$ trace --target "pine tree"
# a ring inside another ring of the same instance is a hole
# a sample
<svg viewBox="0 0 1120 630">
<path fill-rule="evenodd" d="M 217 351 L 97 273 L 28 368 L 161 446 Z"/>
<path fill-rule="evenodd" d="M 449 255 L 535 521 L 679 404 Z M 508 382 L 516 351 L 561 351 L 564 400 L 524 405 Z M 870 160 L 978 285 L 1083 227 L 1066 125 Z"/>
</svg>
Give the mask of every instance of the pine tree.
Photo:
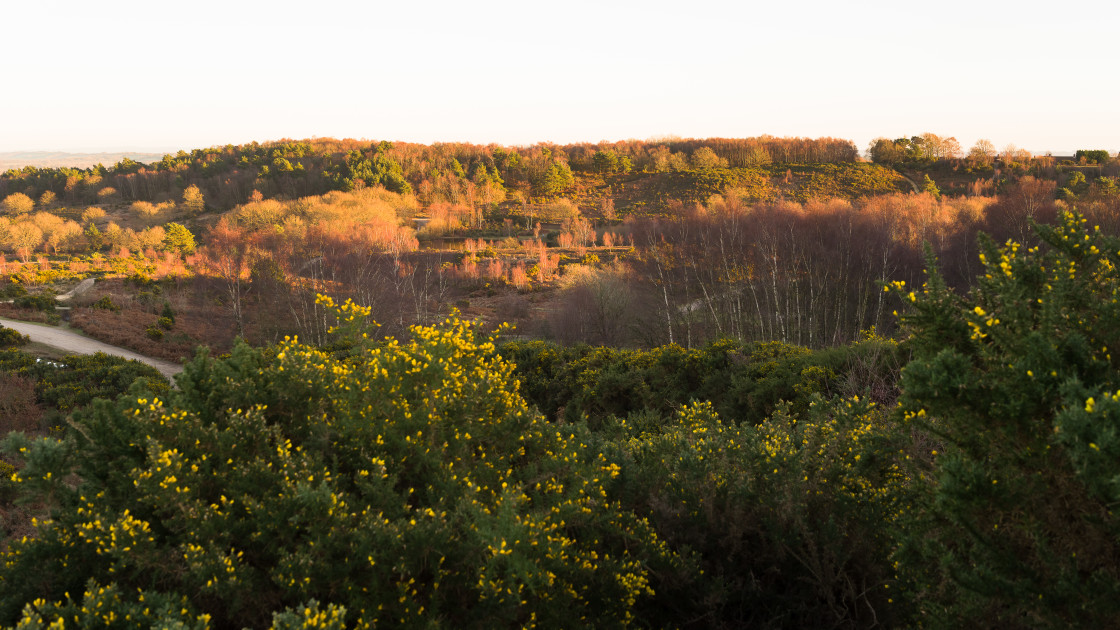
<svg viewBox="0 0 1120 630">
<path fill-rule="evenodd" d="M 941 193 L 935 182 L 927 175 L 924 176 L 922 191 L 931 194 L 935 198 L 940 198 Z"/>
</svg>

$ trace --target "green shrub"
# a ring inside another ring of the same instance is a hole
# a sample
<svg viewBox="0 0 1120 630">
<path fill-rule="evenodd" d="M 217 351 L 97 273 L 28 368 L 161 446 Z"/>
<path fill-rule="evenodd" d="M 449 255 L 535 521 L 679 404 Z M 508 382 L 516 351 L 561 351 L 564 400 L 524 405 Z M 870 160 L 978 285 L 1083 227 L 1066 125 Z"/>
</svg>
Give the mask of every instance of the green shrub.
<svg viewBox="0 0 1120 630">
<path fill-rule="evenodd" d="M 114 312 L 120 312 L 121 307 L 115 303 L 113 301 L 109 295 L 105 295 L 95 302 L 91 304 L 91 308 L 107 310 Z"/>
<path fill-rule="evenodd" d="M 158 283 L 153 283 L 147 286 L 147 290 L 141 290 L 136 295 L 137 302 L 149 308 L 153 307 L 160 301 L 160 297 L 162 294 L 162 288 Z"/>
<path fill-rule="evenodd" d="M 0 298 L 4 298 L 8 299 L 21 297 L 27 295 L 26 288 L 21 284 L 12 282 L 0 289 Z"/>
<path fill-rule="evenodd" d="M 47 312 L 53 312 L 58 304 L 53 295 L 47 294 L 36 294 L 34 295 L 25 295 L 15 298 L 14 303 L 15 307 L 31 309 Z"/>
<path fill-rule="evenodd" d="M 96 398 L 114 398 L 126 391 L 137 379 L 141 379 L 145 388 L 160 393 L 168 391 L 170 387 L 168 380 L 155 368 L 139 362 L 99 353 L 91 355 L 67 355 L 56 361 L 44 361 L 15 349 L 0 350 L 0 370 L 29 377 L 35 381 L 36 396 L 40 402 L 65 414 L 87 405 Z"/>
<path fill-rule="evenodd" d="M 159 341 L 163 339 L 165 334 L 163 329 L 158 326 L 152 325 L 154 326 L 148 326 L 145 331 L 147 336 L 152 340 Z"/>
<path fill-rule="evenodd" d="M 5 348 L 12 348 L 28 344 L 31 341 L 29 337 L 13 329 L 0 326 L 0 349 Z"/>
<path fill-rule="evenodd" d="M 25 605 L 16 627 L 29 630 L 36 629 L 61 628 L 64 620 L 78 627 L 180 628 L 184 630 L 206 630 L 211 627 L 208 616 L 199 614 L 191 610 L 185 597 L 171 597 L 149 590 L 141 590 L 131 593 L 123 593 L 120 587 L 113 583 L 103 586 L 92 580 L 82 589 L 74 592 L 80 594 L 72 598 L 68 592 L 60 601 L 45 602 L 41 600 Z"/>
<path fill-rule="evenodd" d="M 170 318 L 160 316 L 157 321 L 157 325 L 161 328 L 165 330 L 171 330 L 174 325 L 174 321 Z"/>
<path fill-rule="evenodd" d="M 0 460 L 0 504 L 5 506 L 10 505 L 16 493 L 15 482 L 12 481 L 12 476 L 18 471 L 15 467 L 6 461 Z"/>
<path fill-rule="evenodd" d="M 891 403 L 897 395 L 896 376 L 905 352 L 889 339 L 871 338 L 843 347 L 815 352 L 783 342 L 750 343 L 722 340 L 691 351 L 672 345 L 642 351 L 586 346 L 565 347 L 541 341 L 513 342 L 503 345 L 501 351 L 516 367 L 523 394 L 550 418 L 574 421 L 587 417 L 594 427 L 611 416 L 624 417 L 646 409 L 667 415 L 692 400 L 710 401 L 721 416 L 731 421 L 757 423 L 766 418 L 781 401 L 791 401 L 793 413 L 806 413 L 812 395 L 871 395 L 879 403 Z"/>
<path fill-rule="evenodd" d="M 147 288 L 158 284 L 146 273 L 142 271 L 137 271 L 124 279 L 126 284 L 131 284 L 139 288 Z"/>
<path fill-rule="evenodd" d="M 1027 250 L 1012 242 L 1002 247 L 982 242 L 983 274 L 967 297 L 955 296 L 934 272 L 925 288 L 908 294 L 914 312 L 903 319 L 913 336 L 914 360 L 902 371 L 903 411 L 907 420 L 933 437 L 923 458 L 915 458 L 915 478 L 927 479 L 909 512 L 898 557 L 902 569 L 913 581 L 929 626 L 956 626 L 963 622 L 986 627 L 1101 627 L 1114 625 L 1120 614 L 1120 522 L 1113 511 L 1120 498 L 1120 376 L 1116 343 L 1120 337 L 1120 239 L 1086 228 L 1078 214 L 1064 214 L 1057 227 L 1037 227 L 1044 246 Z"/>
<path fill-rule="evenodd" d="M 195 250 L 196 244 L 194 236 L 186 227 L 181 224 L 172 222 L 165 225 L 166 235 L 164 242 L 165 247 L 170 251 L 175 251 L 184 254 L 190 254 Z"/>
<path fill-rule="evenodd" d="M 661 426 L 627 420 L 614 428 L 616 444 L 624 452 L 622 474 L 612 488 L 614 496 L 646 518 L 669 545 L 696 560 L 695 570 L 685 563 L 681 572 L 658 574 L 651 584 L 659 596 L 642 615 L 667 627 L 685 627 L 702 618 L 704 627 L 738 628 L 899 626 L 909 613 L 902 601 L 894 602 L 892 589 L 898 589 L 889 555 L 894 542 L 891 535 L 908 480 L 895 462 L 896 439 L 879 406 L 858 398 L 825 401 L 818 397 L 805 416 L 790 415 L 788 405 L 780 405 L 771 417 L 757 425 L 724 423 L 709 403 L 690 404 Z"/>
<path fill-rule="evenodd" d="M 673 557 L 642 520 L 606 499 L 606 484 L 620 469 L 598 451 L 584 428 L 552 426 L 530 410 L 516 391 L 511 367 L 496 354 L 492 339 L 478 337 L 469 325 L 451 319 L 438 328 L 414 328 L 409 342 L 368 343 L 343 360 L 290 340 L 266 350 L 238 345 L 228 360 L 196 359 L 178 379 L 179 389 L 159 396 L 139 390 L 74 414 L 75 428 L 62 441 L 9 438 L 9 448 L 25 456 L 19 487 L 54 506 L 53 522 L 24 541 L 14 542 L 0 573 L 0 620 L 11 623 L 32 600 L 65 601 L 91 581 L 116 584 L 121 593 L 159 594 L 167 602 L 186 596 L 185 615 L 209 614 L 215 627 L 261 627 L 312 600 L 344 608 L 347 624 L 483 628 L 537 625 L 552 627 L 627 625 L 639 601 L 648 598 L 650 573 L 672 569 Z"/>
</svg>

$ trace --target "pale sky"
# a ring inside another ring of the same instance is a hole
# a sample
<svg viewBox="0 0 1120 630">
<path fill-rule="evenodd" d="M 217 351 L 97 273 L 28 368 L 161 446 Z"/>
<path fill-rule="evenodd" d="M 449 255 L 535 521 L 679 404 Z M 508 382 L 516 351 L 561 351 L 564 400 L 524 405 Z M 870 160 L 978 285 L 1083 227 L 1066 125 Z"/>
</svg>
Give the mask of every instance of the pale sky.
<svg viewBox="0 0 1120 630">
<path fill-rule="evenodd" d="M 1066 6 L 1050 1 L 817 1 L 568 1 L 267 1 L 0 0 L 0 43 L 4 88 L 0 95 L 0 151 L 30 150 L 163 152 L 253 141 L 330 136 L 413 142 L 462 141 L 515 145 L 656 137 L 830 136 L 851 139 L 863 150 L 872 138 L 934 133 L 957 138 L 966 149 L 980 137 L 1042 153 L 1088 148 L 1120 149 L 1120 82 L 1115 77 L 1120 54 L 1114 38 L 1120 3 L 1094 0 Z"/>
</svg>

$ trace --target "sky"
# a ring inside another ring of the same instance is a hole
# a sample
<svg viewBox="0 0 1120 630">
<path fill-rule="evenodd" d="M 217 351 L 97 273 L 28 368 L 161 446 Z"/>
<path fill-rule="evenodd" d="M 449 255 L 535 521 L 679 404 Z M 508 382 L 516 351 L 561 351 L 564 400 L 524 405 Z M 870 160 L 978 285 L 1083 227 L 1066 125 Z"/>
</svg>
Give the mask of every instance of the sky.
<svg viewBox="0 0 1120 630">
<path fill-rule="evenodd" d="M 165 151 L 289 138 L 343 137 L 427 143 L 459 141 L 521 145 L 662 137 L 829 136 L 850 139 L 862 150 L 875 138 L 929 133 L 956 137 L 966 150 L 979 138 L 1056 155 L 1082 148 L 1120 150 L 1120 83 L 1114 76 L 1119 54 L 1113 36 L 1120 3 L 1092 0 L 1069 7 L 1049 2 L 988 0 L 925 2 L 830 0 L 584 2 L 407 0 L 394 2 L 200 0 L 184 3 L 120 0 L 27 0 L 4 3 L 0 49 L 5 87 L 0 96 L 0 151 Z"/>
</svg>

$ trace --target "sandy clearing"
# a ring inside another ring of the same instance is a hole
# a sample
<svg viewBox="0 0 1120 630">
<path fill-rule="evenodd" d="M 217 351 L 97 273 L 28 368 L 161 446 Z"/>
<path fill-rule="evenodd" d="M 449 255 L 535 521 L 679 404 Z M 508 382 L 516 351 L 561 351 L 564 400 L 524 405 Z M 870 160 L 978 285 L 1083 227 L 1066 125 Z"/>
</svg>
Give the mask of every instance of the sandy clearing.
<svg viewBox="0 0 1120 630">
<path fill-rule="evenodd" d="M 171 380 L 174 375 L 183 371 L 183 366 L 165 360 L 144 356 L 130 350 L 114 346 L 65 330 L 45 325 L 0 318 L 0 325 L 13 329 L 30 337 L 32 341 L 53 347 L 69 353 L 84 354 L 94 354 L 99 352 L 128 359 L 140 361 L 154 367 Z"/>
</svg>

